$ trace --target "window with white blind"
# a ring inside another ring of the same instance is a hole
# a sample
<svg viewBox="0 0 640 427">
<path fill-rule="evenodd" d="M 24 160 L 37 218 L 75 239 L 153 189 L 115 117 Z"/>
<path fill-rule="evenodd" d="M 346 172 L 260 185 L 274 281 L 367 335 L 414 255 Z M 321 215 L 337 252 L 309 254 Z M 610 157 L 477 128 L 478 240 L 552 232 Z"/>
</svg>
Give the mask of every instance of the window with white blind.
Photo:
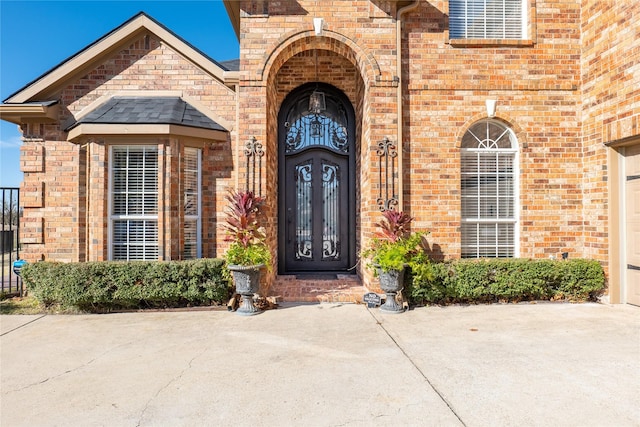
<svg viewBox="0 0 640 427">
<path fill-rule="evenodd" d="M 449 34 L 451 39 L 524 39 L 527 25 L 526 0 L 449 0 Z"/>
<path fill-rule="evenodd" d="M 111 232 L 110 259 L 115 260 L 158 260 L 158 151 L 156 146 L 112 146 L 110 160 L 110 220 Z"/>
<path fill-rule="evenodd" d="M 517 179 L 517 142 L 513 131 L 498 121 L 484 120 L 473 125 L 463 136 L 461 147 L 461 239 L 461 257 L 466 258 L 495 257 L 516 257 Z"/>
<path fill-rule="evenodd" d="M 201 195 L 200 191 L 201 185 L 201 149 L 187 147 L 184 150 L 183 175 L 184 224 L 183 228 L 184 234 L 183 259 L 192 259 L 201 257 Z"/>
</svg>

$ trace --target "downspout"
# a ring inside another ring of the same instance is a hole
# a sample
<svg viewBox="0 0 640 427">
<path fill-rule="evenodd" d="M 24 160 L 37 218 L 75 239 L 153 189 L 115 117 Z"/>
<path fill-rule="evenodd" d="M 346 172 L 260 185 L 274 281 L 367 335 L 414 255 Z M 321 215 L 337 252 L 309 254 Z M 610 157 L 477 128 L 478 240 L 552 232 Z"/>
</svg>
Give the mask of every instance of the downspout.
<svg viewBox="0 0 640 427">
<path fill-rule="evenodd" d="M 397 68 L 396 72 L 398 81 L 397 92 L 397 141 L 398 163 L 398 210 L 403 212 L 404 208 L 403 191 L 404 187 L 403 170 L 403 158 L 404 154 L 403 139 L 403 93 L 402 70 L 402 15 L 417 8 L 420 0 L 416 0 L 412 3 L 399 9 L 398 8 L 396 22 L 397 27 L 396 32 L 396 36 Z"/>
<path fill-rule="evenodd" d="M 90 261 L 91 245 L 90 221 L 91 217 L 91 192 L 90 188 L 91 178 L 91 156 L 92 140 L 89 140 L 86 149 L 86 164 L 85 169 L 86 173 L 85 184 L 85 210 L 86 208 L 85 217 L 85 254 L 84 261 Z"/>
<path fill-rule="evenodd" d="M 239 183 L 239 177 L 240 153 L 241 149 L 240 140 L 241 137 L 240 132 L 240 115 L 239 92 L 240 88 L 239 82 L 234 85 L 235 93 L 235 104 L 236 108 L 235 115 L 235 134 L 236 132 L 235 141 L 236 153 L 235 188 L 236 192 L 240 188 Z"/>
</svg>

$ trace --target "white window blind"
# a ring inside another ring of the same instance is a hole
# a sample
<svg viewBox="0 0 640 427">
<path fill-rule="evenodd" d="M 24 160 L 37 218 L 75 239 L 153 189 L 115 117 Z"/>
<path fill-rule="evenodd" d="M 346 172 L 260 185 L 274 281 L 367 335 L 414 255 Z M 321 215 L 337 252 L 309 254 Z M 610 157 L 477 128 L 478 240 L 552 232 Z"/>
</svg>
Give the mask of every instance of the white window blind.
<svg viewBox="0 0 640 427">
<path fill-rule="evenodd" d="M 461 154 L 461 215 L 462 257 L 515 257 L 516 189 L 516 142 L 513 132 L 499 123 L 487 120 L 475 124 L 463 135 Z"/>
<path fill-rule="evenodd" d="M 449 30 L 451 39 L 524 39 L 526 18 L 525 0 L 449 0 Z"/>
<path fill-rule="evenodd" d="M 201 195 L 200 191 L 201 185 L 201 149 L 187 147 L 184 151 L 183 174 L 184 220 L 184 227 L 183 225 L 184 236 L 183 259 L 192 259 L 201 257 L 201 241 L 200 237 L 201 233 Z"/>
<path fill-rule="evenodd" d="M 158 152 L 156 146 L 111 146 L 111 260 L 158 260 Z"/>
</svg>

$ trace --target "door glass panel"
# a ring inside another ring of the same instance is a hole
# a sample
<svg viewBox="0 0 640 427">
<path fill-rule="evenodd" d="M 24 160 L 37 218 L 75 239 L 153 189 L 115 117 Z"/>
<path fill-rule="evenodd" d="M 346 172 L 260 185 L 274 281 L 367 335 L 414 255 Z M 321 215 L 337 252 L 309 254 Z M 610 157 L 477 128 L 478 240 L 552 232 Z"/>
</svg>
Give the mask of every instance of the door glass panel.
<svg viewBox="0 0 640 427">
<path fill-rule="evenodd" d="M 312 161 L 307 162 L 307 163 L 296 165 L 296 204 L 297 208 L 296 229 L 296 251 L 295 256 L 297 260 L 309 260 L 313 259 L 313 214 L 312 203 L 313 199 L 312 188 Z"/>
<path fill-rule="evenodd" d="M 340 230 L 339 211 L 340 205 L 339 194 L 340 172 L 339 167 L 334 164 L 322 164 L 323 172 L 322 176 L 323 192 L 323 245 L 322 256 L 323 260 L 328 259 L 332 260 L 340 258 Z"/>
</svg>

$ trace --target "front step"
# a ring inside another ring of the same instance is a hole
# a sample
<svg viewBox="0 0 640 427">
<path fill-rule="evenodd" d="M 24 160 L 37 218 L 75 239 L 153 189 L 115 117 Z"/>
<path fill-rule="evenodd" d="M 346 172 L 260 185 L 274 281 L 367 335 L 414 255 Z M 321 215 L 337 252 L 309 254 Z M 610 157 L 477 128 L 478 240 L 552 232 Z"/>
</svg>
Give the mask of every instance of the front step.
<svg viewBox="0 0 640 427">
<path fill-rule="evenodd" d="M 280 301 L 287 302 L 310 302 L 333 303 L 358 303 L 362 302 L 363 295 L 369 291 L 363 286 L 360 279 L 357 275 L 338 274 L 330 276 L 298 276 L 292 275 L 276 276 L 275 280 L 269 292 L 270 295 L 277 296 Z"/>
</svg>

